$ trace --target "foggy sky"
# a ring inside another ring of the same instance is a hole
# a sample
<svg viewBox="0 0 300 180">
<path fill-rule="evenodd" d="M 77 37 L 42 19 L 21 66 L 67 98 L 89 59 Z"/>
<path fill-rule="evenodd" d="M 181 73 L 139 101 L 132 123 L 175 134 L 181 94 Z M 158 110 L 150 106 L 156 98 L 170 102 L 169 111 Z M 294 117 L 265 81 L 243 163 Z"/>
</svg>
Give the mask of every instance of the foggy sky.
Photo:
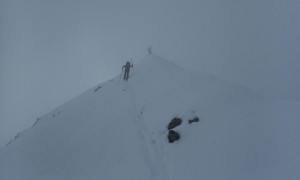
<svg viewBox="0 0 300 180">
<path fill-rule="evenodd" d="M 37 118 L 95 85 L 118 75 L 124 62 L 132 57 L 135 63 L 145 56 L 149 45 L 153 46 L 153 52 L 187 69 L 212 74 L 219 78 L 243 84 L 270 98 L 288 100 L 300 100 L 300 86 L 299 82 L 300 68 L 299 52 L 300 38 L 300 0 L 294 0 L 190 0 L 113 0 L 51 0 L 0 0 L 0 147 L 18 132 L 31 126 Z"/>
</svg>

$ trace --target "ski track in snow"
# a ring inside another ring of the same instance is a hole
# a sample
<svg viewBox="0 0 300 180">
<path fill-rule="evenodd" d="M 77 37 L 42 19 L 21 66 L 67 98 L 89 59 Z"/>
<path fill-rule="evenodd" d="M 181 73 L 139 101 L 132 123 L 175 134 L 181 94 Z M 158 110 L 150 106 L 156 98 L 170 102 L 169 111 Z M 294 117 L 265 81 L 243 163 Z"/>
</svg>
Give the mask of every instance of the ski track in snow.
<svg viewBox="0 0 300 180">
<path fill-rule="evenodd" d="M 141 148 L 141 152 L 149 169 L 150 173 L 150 179 L 153 180 L 169 180 L 170 178 L 166 164 L 164 159 L 165 159 L 163 155 L 162 150 L 158 147 L 156 138 L 155 138 L 154 134 L 151 133 L 144 122 L 143 117 L 143 113 L 144 109 L 143 108 L 139 108 L 137 107 L 137 103 L 135 91 L 127 81 L 125 89 L 128 90 L 131 102 L 131 105 L 129 110 L 133 117 L 133 120 L 136 125 L 138 129 L 138 135 L 141 145 L 140 143 Z"/>
</svg>

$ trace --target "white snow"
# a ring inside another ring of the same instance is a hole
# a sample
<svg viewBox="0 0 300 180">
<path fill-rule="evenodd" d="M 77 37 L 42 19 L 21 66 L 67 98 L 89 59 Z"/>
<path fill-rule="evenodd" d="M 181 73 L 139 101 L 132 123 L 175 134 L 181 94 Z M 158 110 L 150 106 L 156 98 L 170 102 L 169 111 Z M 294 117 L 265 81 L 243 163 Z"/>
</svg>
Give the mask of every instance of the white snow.
<svg viewBox="0 0 300 180">
<path fill-rule="evenodd" d="M 295 180 L 300 180 L 300 125 L 299 121 L 300 113 L 300 102 L 282 102 L 265 99 L 251 90 L 238 84 L 222 81 L 210 75 L 189 72 L 155 55 L 148 55 L 131 70 L 129 81 L 123 81 L 120 75 L 87 91 L 78 97 L 40 118 L 38 122 L 31 128 L 23 132 L 8 145 L 0 150 L 0 180 L 64 180 L 68 179 L 77 180 L 101 179 L 106 180 L 220 180 L 280 180 L 284 179 Z M 167 138 L 167 125 L 173 117 L 183 118 L 183 123 L 174 129 L 182 135 L 180 140 L 170 144 Z M 188 120 L 195 117 L 200 117 L 199 121 L 188 125 Z"/>
</svg>

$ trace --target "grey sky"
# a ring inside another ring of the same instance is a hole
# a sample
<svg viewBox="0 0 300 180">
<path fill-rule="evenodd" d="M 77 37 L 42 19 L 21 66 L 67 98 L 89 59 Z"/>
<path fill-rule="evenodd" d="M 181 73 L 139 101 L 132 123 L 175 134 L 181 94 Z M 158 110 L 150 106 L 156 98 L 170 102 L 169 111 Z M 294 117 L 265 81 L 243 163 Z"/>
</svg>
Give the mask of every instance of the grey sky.
<svg viewBox="0 0 300 180">
<path fill-rule="evenodd" d="M 113 77 L 120 73 L 120 68 L 127 59 L 132 58 L 136 61 L 145 56 L 147 47 L 152 44 L 153 52 L 188 69 L 213 74 L 221 78 L 241 83 L 263 94 L 272 98 L 295 100 L 300 100 L 299 72 L 300 68 L 299 54 L 300 36 L 300 0 L 294 0 L 183 0 L 80 0 L 0 0 L 0 146 L 10 139 L 19 131 L 32 125 L 35 119 L 98 83 Z"/>
</svg>

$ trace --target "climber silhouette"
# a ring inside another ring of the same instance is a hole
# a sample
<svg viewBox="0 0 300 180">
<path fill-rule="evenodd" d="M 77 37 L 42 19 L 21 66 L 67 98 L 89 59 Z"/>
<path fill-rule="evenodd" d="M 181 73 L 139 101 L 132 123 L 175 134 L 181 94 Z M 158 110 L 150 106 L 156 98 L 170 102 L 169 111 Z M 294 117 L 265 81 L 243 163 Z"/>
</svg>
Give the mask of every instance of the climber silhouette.
<svg viewBox="0 0 300 180">
<path fill-rule="evenodd" d="M 122 68 L 122 73 L 125 67 L 124 78 L 122 79 L 127 80 L 128 80 L 129 76 L 130 68 L 133 67 L 133 64 L 129 64 L 131 63 L 128 61 L 126 63 Z"/>
</svg>

